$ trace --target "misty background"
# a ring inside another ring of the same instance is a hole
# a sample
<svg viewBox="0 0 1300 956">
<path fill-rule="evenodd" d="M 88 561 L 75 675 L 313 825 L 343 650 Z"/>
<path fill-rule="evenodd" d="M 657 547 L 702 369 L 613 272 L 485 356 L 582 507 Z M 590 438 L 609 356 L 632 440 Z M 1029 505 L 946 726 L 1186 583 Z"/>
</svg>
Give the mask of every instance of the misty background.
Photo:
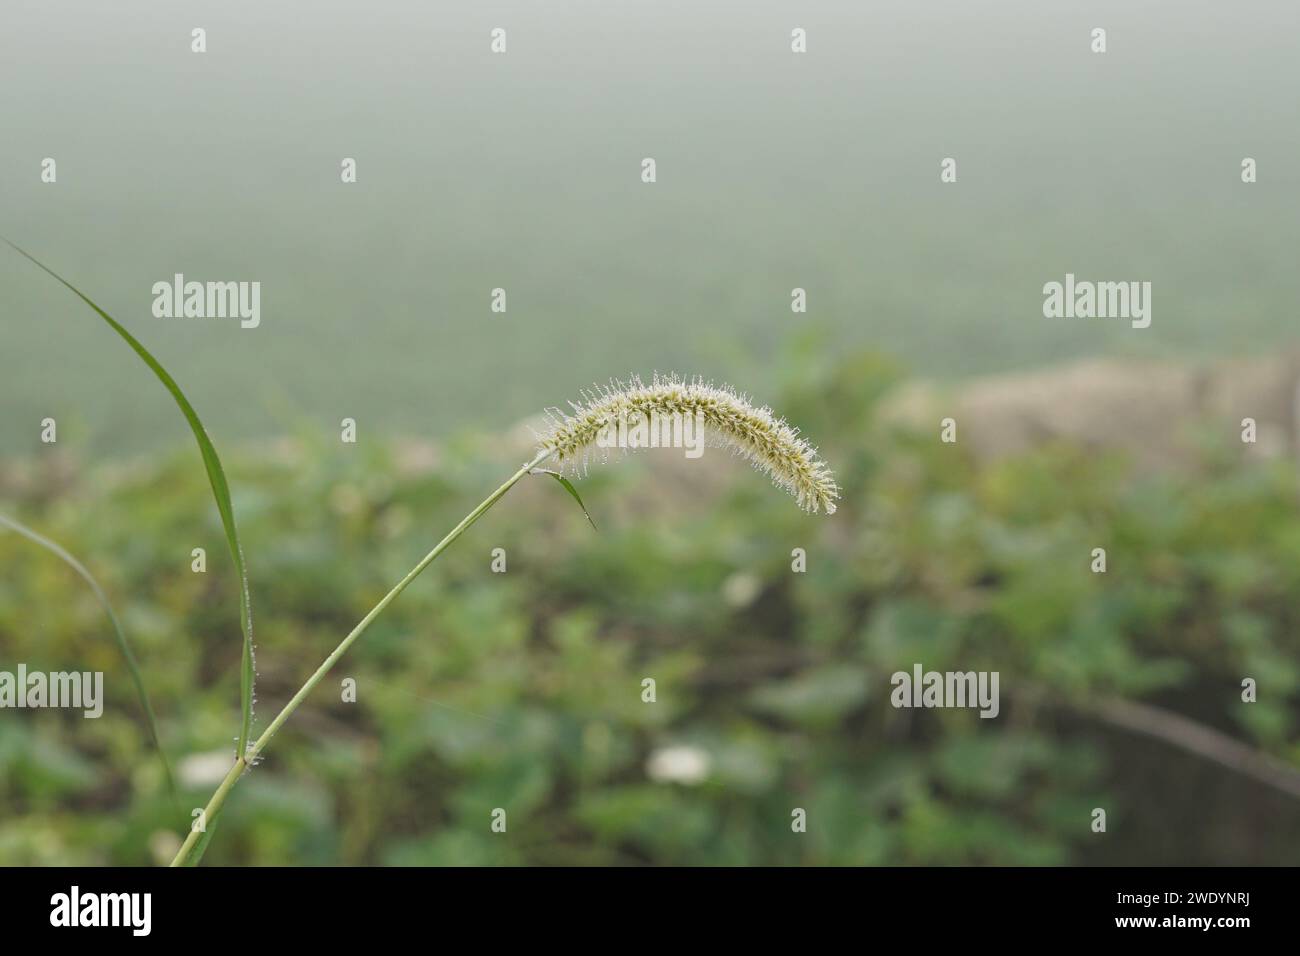
<svg viewBox="0 0 1300 956">
<path fill-rule="evenodd" d="M 323 2 L 304 7 L 255 3 L 8 3 L 0 14 L 0 231 L 66 275 L 144 341 L 183 384 L 216 439 L 270 435 L 304 423 L 332 430 L 348 415 L 362 428 L 439 437 L 463 428 L 505 427 L 594 381 L 662 369 L 742 381 L 759 396 L 771 390 L 775 354 L 803 326 L 828 329 L 834 342 L 884 351 L 919 373 L 950 378 L 1105 352 L 1152 356 L 1263 353 L 1292 342 L 1300 280 L 1294 262 L 1300 230 L 1300 118 L 1295 81 L 1300 9 L 1290 3 L 823 2 Z M 61 439 L 105 455 L 186 440 L 183 424 L 129 351 L 68 293 L 10 250 L 0 253 L 0 448 L 22 455 L 37 449 L 41 418 L 58 419 Z M 1118 320 L 1045 320 L 1041 286 L 1069 272 L 1083 279 L 1152 281 L 1153 327 L 1139 331 Z M 261 281 L 262 327 L 243 331 L 234 320 L 153 318 L 151 285 L 181 272 L 189 280 Z M 508 54 L 490 53 L 489 30 L 508 30 Z M 1093 26 L 1107 28 L 1109 53 L 1089 51 Z M 1259 161 L 1258 184 L 1241 184 L 1242 157 Z M 790 53 L 790 30 L 808 30 L 808 54 Z M 940 160 L 957 159 L 958 183 L 939 183 Z M 790 290 L 807 289 L 808 314 L 791 314 Z M 342 158 L 357 159 L 358 183 L 340 183 Z M 641 158 L 656 158 L 658 183 L 640 182 Z M 190 53 L 190 30 L 207 29 L 207 53 Z M 507 290 L 508 313 L 489 311 L 492 288 Z M 57 160 L 57 185 L 39 181 L 45 156 Z"/>
</svg>

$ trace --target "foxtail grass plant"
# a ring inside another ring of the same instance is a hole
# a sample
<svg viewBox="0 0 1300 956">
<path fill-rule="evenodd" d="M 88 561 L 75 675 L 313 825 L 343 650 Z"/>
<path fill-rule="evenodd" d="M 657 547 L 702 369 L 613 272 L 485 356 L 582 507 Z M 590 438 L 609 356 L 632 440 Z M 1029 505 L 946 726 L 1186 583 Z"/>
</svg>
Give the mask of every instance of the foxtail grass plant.
<svg viewBox="0 0 1300 956">
<path fill-rule="evenodd" d="M 256 739 L 251 738 L 253 664 L 251 614 L 247 571 L 235 526 L 228 487 L 220 460 L 197 415 L 173 378 L 139 341 L 83 292 L 11 242 L 12 247 L 63 284 L 108 323 L 147 364 L 171 394 L 189 424 L 199 446 L 240 579 L 244 650 L 241 668 L 241 724 L 235 761 L 203 809 L 204 829 L 192 829 L 172 861 L 171 866 L 196 866 L 206 849 L 223 806 L 238 781 L 253 766 L 274 736 L 355 642 L 398 596 L 438 557 L 527 475 L 547 475 L 558 481 L 592 520 L 575 487 L 565 474 L 584 475 L 593 457 L 607 457 L 599 439 L 608 429 L 631 418 L 648 421 L 658 416 L 689 416 L 703 422 L 712 445 L 731 448 L 793 497 L 804 511 L 834 513 L 839 490 L 830 469 L 797 430 L 766 407 L 756 405 L 730 387 L 656 374 L 649 385 L 636 378 L 587 391 L 568 413 L 548 410 L 549 428 L 539 436 L 535 455 L 454 526 L 360 621 L 313 672 Z"/>
<path fill-rule="evenodd" d="M 550 411 L 551 429 L 540 437 L 537 453 L 476 507 L 367 613 L 306 681 L 243 756 L 237 759 L 203 810 L 209 831 L 233 787 L 287 720 L 375 619 L 440 555 L 521 480 L 529 475 L 546 474 L 560 481 L 587 515 L 587 510 L 573 484 L 559 472 L 542 467 L 551 461 L 572 471 L 586 472 L 598 434 L 621 415 L 702 411 L 714 444 L 733 447 L 794 497 L 804 511 L 833 513 L 840 492 L 827 465 L 793 427 L 773 415 L 770 409 L 753 405 L 733 389 L 658 375 L 649 386 L 635 379 L 628 383 L 613 382 L 598 393 L 590 393 L 567 414 Z M 205 843 L 203 832 L 191 832 L 171 865 L 195 865 Z"/>
</svg>

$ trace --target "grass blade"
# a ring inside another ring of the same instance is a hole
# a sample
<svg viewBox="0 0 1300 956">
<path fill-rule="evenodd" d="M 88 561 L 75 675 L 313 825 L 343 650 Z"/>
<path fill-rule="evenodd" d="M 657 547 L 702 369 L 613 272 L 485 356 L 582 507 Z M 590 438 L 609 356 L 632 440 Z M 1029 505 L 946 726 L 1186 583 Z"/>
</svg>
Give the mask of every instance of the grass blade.
<svg viewBox="0 0 1300 956">
<path fill-rule="evenodd" d="M 151 739 L 162 764 L 168 789 L 172 797 L 176 798 L 175 784 L 171 769 L 159 737 L 154 712 L 134 655 L 128 643 L 123 629 L 103 589 L 85 566 L 61 546 L 15 520 L 0 514 L 0 524 L 7 527 L 58 557 L 75 571 L 89 586 L 111 623 L 118 646 L 125 660 L 135 686 L 137 696 L 146 719 Z"/>
<path fill-rule="evenodd" d="M 240 611 L 243 646 L 241 666 L 241 724 L 236 754 L 244 754 L 251 732 L 254 672 L 250 589 L 245 559 L 238 535 L 228 485 L 220 459 L 196 412 L 174 379 L 143 345 L 96 303 L 74 285 L 11 241 L 4 239 L 6 243 L 75 294 L 107 323 L 137 354 L 154 373 L 171 395 L 187 421 L 199 447 L 222 522 L 230 552 L 238 574 L 240 587 Z"/>
<path fill-rule="evenodd" d="M 572 482 L 557 472 L 545 469 L 541 469 L 542 472 L 553 477 L 564 487 L 577 503 L 594 530 L 598 530 L 586 507 Z"/>
</svg>

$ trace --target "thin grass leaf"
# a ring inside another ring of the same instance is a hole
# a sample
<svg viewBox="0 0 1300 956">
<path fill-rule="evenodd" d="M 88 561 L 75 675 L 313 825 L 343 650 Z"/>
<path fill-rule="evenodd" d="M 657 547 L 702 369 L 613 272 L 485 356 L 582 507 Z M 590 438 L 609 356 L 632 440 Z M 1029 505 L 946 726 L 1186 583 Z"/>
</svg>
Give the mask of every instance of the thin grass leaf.
<svg viewBox="0 0 1300 956">
<path fill-rule="evenodd" d="M 564 487 L 577 503 L 594 530 L 599 531 L 585 506 L 578 492 L 570 480 L 559 473 L 555 471 L 547 469 L 536 469 L 537 472 L 547 474 L 554 478 Z"/>
<path fill-rule="evenodd" d="M 251 599 L 247 569 L 237 530 L 228 485 L 220 459 L 196 412 L 174 379 L 143 345 L 96 303 L 67 280 L 8 239 L 3 239 L 7 244 L 70 290 L 103 319 L 139 356 L 168 390 L 183 414 L 198 444 L 224 528 L 229 549 L 239 577 L 240 587 L 240 611 L 243 646 L 241 668 L 241 725 L 236 754 L 244 754 L 251 733 L 254 677 Z"/>
<path fill-rule="evenodd" d="M 154 712 L 134 655 L 127 640 L 123 629 L 105 592 L 87 568 L 63 547 L 17 521 L 0 513 L 0 523 L 58 557 L 71 568 L 87 583 L 111 623 L 116 641 L 131 675 L 139 702 L 147 722 L 150 736 L 162 765 L 168 789 L 173 799 L 177 796 L 173 775 L 159 736 Z"/>
</svg>

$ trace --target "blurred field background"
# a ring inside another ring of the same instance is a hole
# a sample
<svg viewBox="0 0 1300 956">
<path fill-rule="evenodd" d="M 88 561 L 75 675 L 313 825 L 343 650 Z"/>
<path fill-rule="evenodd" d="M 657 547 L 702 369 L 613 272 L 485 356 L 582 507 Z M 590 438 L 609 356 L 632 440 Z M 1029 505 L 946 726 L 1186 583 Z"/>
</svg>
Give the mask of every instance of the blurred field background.
<svg viewBox="0 0 1300 956">
<path fill-rule="evenodd" d="M 811 519 L 739 462 L 717 451 L 691 463 L 669 449 L 607 465 L 582 484 L 598 534 L 551 481 L 530 480 L 481 521 L 384 615 L 281 733 L 227 807 L 207 863 L 568 864 L 1296 863 L 1300 799 L 1095 715 L 1105 700 L 1133 700 L 1220 730 L 1287 765 L 1300 766 L 1296 721 L 1300 531 L 1293 460 L 1244 460 L 1229 436 L 1182 476 L 1141 474 L 1118 459 L 1061 444 L 982 466 L 959 448 L 881 422 L 879 399 L 898 378 L 890 363 L 868 354 L 831 360 L 822 340 L 791 349 L 778 405 L 816 437 L 847 488 L 839 513 Z M 261 720 L 270 717 L 339 639 L 436 539 L 527 455 L 527 429 L 495 435 L 468 433 L 441 446 L 411 441 L 344 446 L 315 432 L 226 454 L 253 579 Z M 117 603 L 152 688 L 167 747 L 179 761 L 187 806 L 201 806 L 232 759 L 239 639 L 235 586 L 196 451 L 107 465 L 56 453 L 6 468 L 0 490 L 5 505 L 88 560 Z M 0 861 L 8 863 L 146 863 L 168 858 L 187 819 L 170 810 L 128 683 L 97 606 L 68 569 L 14 535 L 0 535 L 0 632 L 6 657 L 49 670 L 92 667 L 108 672 L 105 716 L 10 711 L 0 723 Z M 1003 709 L 995 721 L 968 710 L 898 711 L 889 705 L 889 674 L 918 662 L 935 670 L 999 670 Z M 1107 544 L 1109 573 L 1089 573 L 1090 548 Z M 1259 703 L 1240 703 L 1241 676 L 1259 680 Z M 191 573 L 190 548 L 207 547 L 209 572 Z M 1091 808 L 1107 808 L 1108 833 L 1090 832 Z M 808 833 L 791 833 L 791 808 L 808 810 Z M 508 834 L 489 832 L 495 807 L 508 810 Z M 340 679 L 357 680 L 358 703 L 341 703 Z M 808 572 L 791 573 L 793 547 L 807 549 Z M 494 547 L 507 549 L 507 573 L 489 571 Z M 641 702 L 642 678 L 657 680 L 657 702 Z"/>
<path fill-rule="evenodd" d="M 1139 467 L 1133 456 L 1059 441 L 991 463 L 886 420 L 882 396 L 918 374 L 943 383 L 1094 355 L 1182 360 L 1275 353 L 1295 345 L 1300 205 L 1295 46 L 1300 10 L 1291 3 L 932 3 L 465 3 L 311 4 L 311 15 L 252 2 L 7 4 L 0 36 L 0 230 L 69 276 L 146 342 L 185 387 L 225 457 L 252 573 L 261 725 L 393 582 L 527 455 L 525 419 L 593 381 L 658 368 L 728 380 L 790 415 L 835 464 L 848 494 L 834 519 L 812 519 L 727 456 L 648 455 L 596 473 L 582 486 L 598 535 L 550 481 L 521 486 L 411 588 L 341 664 L 360 700 L 344 705 L 328 680 L 236 791 L 206 859 L 210 864 L 637 863 L 1297 863 L 1300 801 L 1103 717 L 1100 702 L 1135 701 L 1221 731 L 1296 767 L 1300 538 L 1293 456 L 1246 457 L 1223 422 L 1191 461 Z M 234 579 L 197 454 L 166 394 L 96 316 L 16 254 L 0 256 L 0 508 L 71 549 L 104 583 L 135 645 L 190 806 L 202 805 L 224 771 L 237 725 L 238 612 Z M 169 808 L 127 679 L 98 608 L 71 571 L 14 535 L 0 533 L 0 667 L 104 669 L 110 702 L 102 720 L 49 712 L 0 713 L 0 863 L 151 863 L 168 858 L 189 817 Z M 920 661 L 929 669 L 1000 670 L 1003 715 L 892 709 L 888 674 Z M 1041 286 L 1065 275 L 1153 282 L 1153 325 L 1043 319 Z M 150 286 L 179 272 L 195 280 L 261 281 L 262 325 L 152 318 Z M 1111 53 L 1088 53 L 1088 30 L 1108 27 Z M 506 57 L 487 53 L 491 27 L 510 30 Z M 788 53 L 792 26 L 809 30 L 809 55 Z M 1107 545 L 1110 573 L 1089 574 L 1088 553 Z M 209 53 L 189 54 L 189 29 L 207 27 Z M 342 417 L 358 419 L 359 445 L 338 443 Z M 938 184 L 942 157 L 958 158 L 958 184 Z M 509 836 L 489 833 L 493 807 L 509 810 Z M 339 183 L 341 157 L 358 159 L 359 183 Z M 38 181 L 42 157 L 58 159 L 58 185 Z M 1259 703 L 1239 703 L 1245 675 L 1260 680 Z M 1259 160 L 1259 183 L 1240 183 L 1242 156 Z M 639 183 L 641 157 L 657 158 L 659 182 Z M 790 808 L 808 809 L 808 834 L 790 833 Z M 38 441 L 46 415 L 60 423 L 56 447 Z M 509 572 L 489 573 L 491 548 L 507 548 Z M 809 573 L 790 573 L 792 547 L 808 549 Z M 793 287 L 808 289 L 809 314 L 790 313 Z M 207 548 L 208 573 L 190 573 L 191 548 Z M 1097 805 L 1110 814 L 1106 836 L 1087 827 Z M 488 311 L 496 286 L 508 289 L 508 314 Z M 658 703 L 639 700 L 646 676 L 658 680 Z"/>
</svg>

